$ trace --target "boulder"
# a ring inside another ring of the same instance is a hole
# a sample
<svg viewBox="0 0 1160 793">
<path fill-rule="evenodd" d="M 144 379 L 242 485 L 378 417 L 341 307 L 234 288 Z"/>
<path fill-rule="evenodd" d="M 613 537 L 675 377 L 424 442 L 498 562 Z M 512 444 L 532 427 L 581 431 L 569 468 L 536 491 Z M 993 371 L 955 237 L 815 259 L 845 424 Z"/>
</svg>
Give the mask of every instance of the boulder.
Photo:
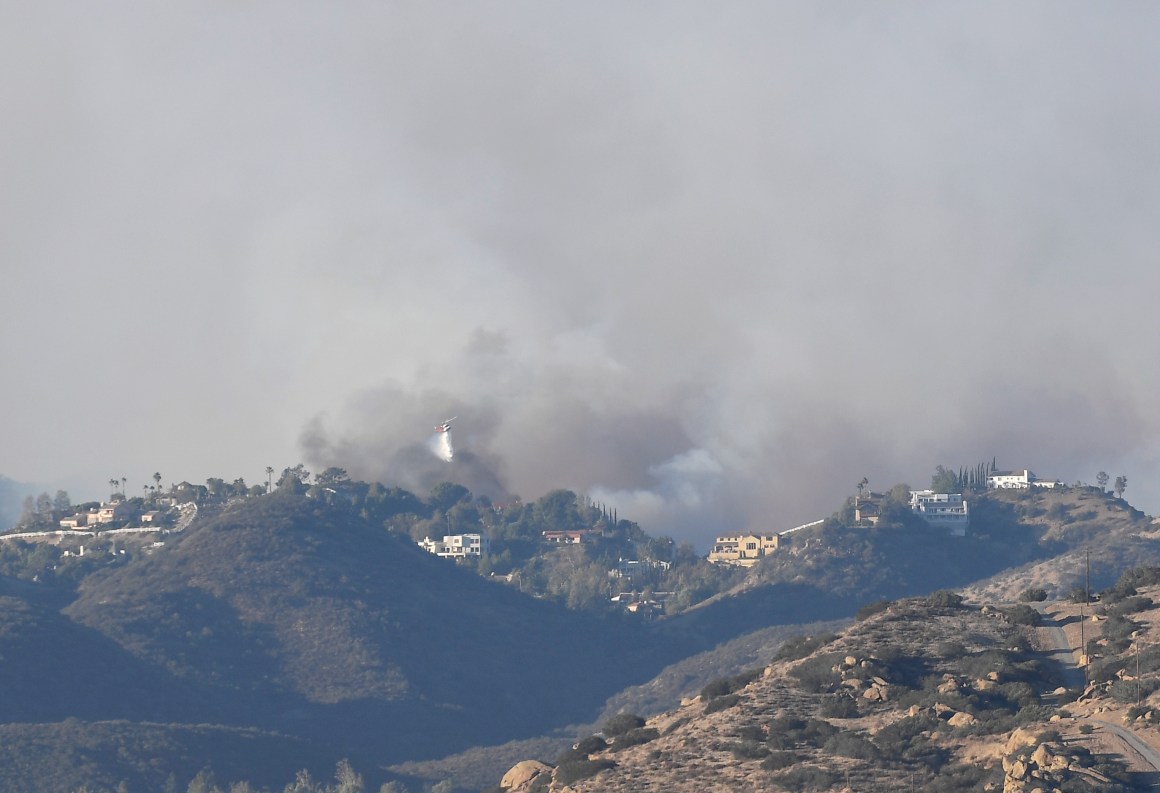
<svg viewBox="0 0 1160 793">
<path fill-rule="evenodd" d="M 1010 779 L 1017 780 L 1025 779 L 1028 775 L 1028 768 L 1027 763 L 1019 759 L 1009 761 L 1004 759 L 1003 765 L 1006 776 Z"/>
<path fill-rule="evenodd" d="M 1038 743 L 1037 734 L 1021 727 L 1015 729 L 1010 736 L 1005 748 L 1005 754 L 1010 754 L 1021 748 L 1034 746 Z"/>
<path fill-rule="evenodd" d="M 509 770 L 501 779 L 500 786 L 506 790 L 518 790 L 525 787 L 538 776 L 545 773 L 551 774 L 551 767 L 541 762 L 533 760 L 526 760 L 518 763 Z"/>
<path fill-rule="evenodd" d="M 957 712 L 950 717 L 948 724 L 953 727 L 966 727 L 976 724 L 977 720 L 972 714 L 965 712 Z"/>
</svg>

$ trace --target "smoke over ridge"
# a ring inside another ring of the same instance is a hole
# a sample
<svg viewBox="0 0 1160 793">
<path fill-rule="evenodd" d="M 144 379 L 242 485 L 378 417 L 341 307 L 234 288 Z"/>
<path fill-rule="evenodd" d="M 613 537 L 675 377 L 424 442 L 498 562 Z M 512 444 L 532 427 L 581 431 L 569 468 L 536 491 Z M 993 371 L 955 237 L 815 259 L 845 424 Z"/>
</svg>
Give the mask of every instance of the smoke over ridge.
<svg viewBox="0 0 1160 793">
<path fill-rule="evenodd" d="M 101 485 L 112 473 L 263 478 L 264 467 L 304 461 L 419 490 L 449 477 L 484 495 L 534 498 L 557 486 L 589 493 L 653 530 L 703 542 L 722 529 L 783 529 L 830 513 L 865 475 L 874 487 L 926 483 L 934 467 L 991 461 L 1070 481 L 1126 473 L 1133 504 L 1159 509 L 1155 302 L 1160 114 L 1150 79 L 1160 65 L 1152 37 L 1160 10 L 1146 5 L 1097 8 L 1078 3 L 873 5 L 844 3 L 622 4 L 276 4 L 260 1 L 214 11 L 179 2 L 145 10 L 105 2 L 66 11 L 46 5 L 0 11 L 0 87 L 13 122 L 0 131 L 0 203 L 9 222 L 0 242 L 0 360 L 9 411 L 0 420 L 0 472 L 27 481 L 71 474 Z M 457 414 L 454 458 L 441 461 L 426 445 L 433 422 Z M 101 461 L 60 453 L 81 439 L 101 439 Z"/>
</svg>

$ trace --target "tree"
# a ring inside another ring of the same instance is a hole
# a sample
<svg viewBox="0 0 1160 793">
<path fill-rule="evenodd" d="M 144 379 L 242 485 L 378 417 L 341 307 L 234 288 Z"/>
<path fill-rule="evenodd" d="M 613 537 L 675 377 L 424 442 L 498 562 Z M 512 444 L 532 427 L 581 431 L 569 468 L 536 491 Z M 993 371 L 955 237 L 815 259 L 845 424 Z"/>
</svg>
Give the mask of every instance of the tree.
<svg viewBox="0 0 1160 793">
<path fill-rule="evenodd" d="M 1101 471 L 1096 475 L 1097 483 L 1101 491 L 1104 492 L 1106 491 L 1107 484 L 1109 480 L 1109 476 L 1105 471 Z"/>
<path fill-rule="evenodd" d="M 1122 498 L 1122 495 L 1127 485 L 1127 479 L 1125 475 L 1121 475 L 1116 477 L 1114 484 L 1114 490 L 1117 498 Z"/>
<path fill-rule="evenodd" d="M 274 471 L 273 467 L 267 466 L 264 471 L 267 473 L 268 479 L 267 493 L 272 492 L 272 475 Z"/>
<path fill-rule="evenodd" d="M 455 505 L 461 502 L 470 501 L 471 493 L 466 487 L 452 482 L 442 482 L 433 487 L 428 497 L 428 503 L 433 509 L 445 512 Z"/>
<path fill-rule="evenodd" d="M 931 486 L 931 490 L 937 493 L 955 493 L 960 491 L 958 478 L 954 472 L 947 469 L 941 465 L 937 465 L 935 474 L 932 477 Z"/>
<path fill-rule="evenodd" d="M 328 467 L 317 475 L 315 479 L 316 484 L 323 486 L 332 486 L 349 482 L 350 478 L 346 470 L 338 467 Z"/>
<path fill-rule="evenodd" d="M 857 489 L 859 497 L 861 497 L 863 493 L 869 482 L 868 478 L 864 476 L 857 484 Z"/>
<path fill-rule="evenodd" d="M 294 468 L 285 468 L 277 484 L 279 491 L 300 494 L 306 491 L 306 484 L 311 475 L 300 462 Z"/>
<path fill-rule="evenodd" d="M 160 491 L 161 487 L 162 476 L 159 472 L 155 472 L 152 476 L 153 481 L 154 480 L 157 491 Z"/>
<path fill-rule="evenodd" d="M 23 525 L 33 522 L 36 518 L 36 503 L 33 496 L 29 495 L 22 500 L 22 511 L 19 523 Z"/>
<path fill-rule="evenodd" d="M 534 516 L 546 530 L 566 531 L 588 527 L 580 516 L 578 511 L 576 494 L 568 490 L 559 489 L 550 492 L 536 501 L 534 505 Z"/>
<path fill-rule="evenodd" d="M 71 510 L 71 502 L 68 493 L 63 490 L 58 490 L 54 499 L 53 500 L 53 509 L 61 513 L 65 513 Z"/>
</svg>

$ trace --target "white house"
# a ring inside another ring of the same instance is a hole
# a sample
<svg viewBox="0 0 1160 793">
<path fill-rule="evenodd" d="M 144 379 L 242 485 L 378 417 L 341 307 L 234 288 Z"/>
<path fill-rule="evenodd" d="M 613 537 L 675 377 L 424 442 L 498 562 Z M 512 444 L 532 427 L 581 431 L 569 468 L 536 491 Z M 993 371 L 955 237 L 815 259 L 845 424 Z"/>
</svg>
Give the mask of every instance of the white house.
<svg viewBox="0 0 1160 793">
<path fill-rule="evenodd" d="M 987 477 L 987 489 L 1027 489 L 1031 487 L 1040 487 L 1053 488 L 1061 485 L 1058 481 L 1039 480 L 1031 470 L 1024 469 L 1020 471 L 996 471 Z"/>
<path fill-rule="evenodd" d="M 913 512 L 921 517 L 930 525 L 945 528 L 952 536 L 964 536 L 969 523 L 969 509 L 968 504 L 961 494 L 936 493 L 930 490 L 910 491 L 910 505 Z"/>
<path fill-rule="evenodd" d="M 418 543 L 421 548 L 444 558 L 478 558 L 490 552 L 490 542 L 486 536 L 476 533 L 457 535 L 444 535 L 441 542 L 437 542 L 428 537 Z"/>
</svg>

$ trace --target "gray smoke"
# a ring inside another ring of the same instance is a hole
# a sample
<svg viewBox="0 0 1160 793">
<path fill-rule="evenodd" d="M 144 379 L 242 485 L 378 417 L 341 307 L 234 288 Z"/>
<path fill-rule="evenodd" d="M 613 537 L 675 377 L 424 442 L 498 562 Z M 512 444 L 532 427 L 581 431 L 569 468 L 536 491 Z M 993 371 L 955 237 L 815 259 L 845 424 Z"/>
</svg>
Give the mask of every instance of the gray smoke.
<svg viewBox="0 0 1160 793">
<path fill-rule="evenodd" d="M 1132 502 L 1160 508 L 1153 296 L 1157 294 L 1158 108 L 1149 76 L 1160 66 L 1153 36 L 1160 8 L 1056 2 L 894 5 L 849 3 L 483 4 L 258 2 L 214 9 L 180 1 L 147 9 L 102 1 L 64 10 L 42 3 L 0 9 L 0 94 L 11 122 L 0 127 L 1 268 L 0 369 L 6 376 L 0 471 L 24 482 L 87 476 L 98 490 L 111 475 L 263 479 L 265 465 L 329 465 L 420 491 L 449 476 L 482 494 L 534 498 L 557 486 L 588 492 L 653 530 L 697 540 L 734 528 L 781 529 L 830 513 L 865 475 L 873 487 L 926 482 L 936 464 L 1024 466 L 1067 481 L 1126 473 Z M 433 423 L 458 414 L 452 464 L 425 449 Z"/>
</svg>

